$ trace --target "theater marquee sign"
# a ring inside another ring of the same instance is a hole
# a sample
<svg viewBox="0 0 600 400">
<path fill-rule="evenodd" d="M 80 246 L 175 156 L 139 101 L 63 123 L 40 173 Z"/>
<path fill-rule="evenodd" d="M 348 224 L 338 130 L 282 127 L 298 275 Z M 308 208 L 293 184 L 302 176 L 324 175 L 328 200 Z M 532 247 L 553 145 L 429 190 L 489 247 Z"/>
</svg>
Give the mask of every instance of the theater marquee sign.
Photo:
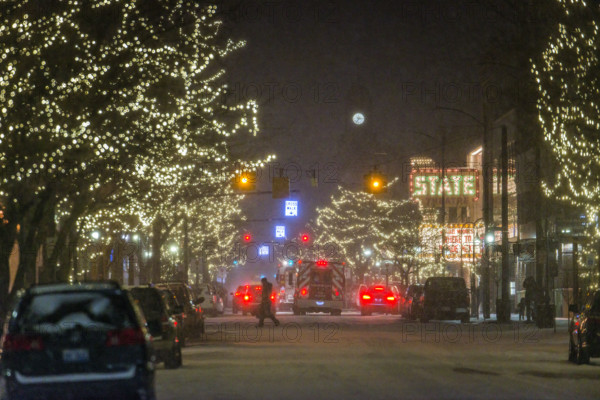
<svg viewBox="0 0 600 400">
<path fill-rule="evenodd" d="M 441 207 L 442 195 L 445 194 L 445 206 L 466 205 L 478 200 L 479 194 L 479 174 L 477 169 L 464 169 L 446 169 L 444 179 L 442 180 L 442 174 L 440 169 L 420 169 L 412 173 L 410 177 L 410 189 L 411 197 L 420 200 L 424 207 Z"/>
</svg>

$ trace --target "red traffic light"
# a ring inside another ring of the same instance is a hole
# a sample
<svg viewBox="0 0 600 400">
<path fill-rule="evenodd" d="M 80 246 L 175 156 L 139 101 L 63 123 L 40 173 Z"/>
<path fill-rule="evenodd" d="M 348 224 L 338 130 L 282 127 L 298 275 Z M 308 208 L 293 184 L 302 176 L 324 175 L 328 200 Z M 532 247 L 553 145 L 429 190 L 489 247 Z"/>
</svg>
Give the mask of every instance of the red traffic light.
<svg viewBox="0 0 600 400">
<path fill-rule="evenodd" d="M 250 234 L 245 234 L 243 238 L 245 242 L 250 242 L 251 240 L 252 239 Z"/>
<path fill-rule="evenodd" d="M 322 267 L 327 266 L 327 261 L 323 260 L 318 260 L 316 263 L 316 265 Z"/>
<path fill-rule="evenodd" d="M 308 242 L 310 239 L 309 235 L 305 234 L 304 233 L 301 237 L 302 242 Z"/>
</svg>

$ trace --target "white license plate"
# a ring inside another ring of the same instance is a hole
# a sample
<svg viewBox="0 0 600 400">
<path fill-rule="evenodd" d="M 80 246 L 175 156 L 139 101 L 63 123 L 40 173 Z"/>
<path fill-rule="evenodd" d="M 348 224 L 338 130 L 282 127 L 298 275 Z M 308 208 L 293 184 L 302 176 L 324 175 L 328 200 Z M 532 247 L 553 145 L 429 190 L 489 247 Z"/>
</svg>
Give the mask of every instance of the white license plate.
<svg viewBox="0 0 600 400">
<path fill-rule="evenodd" d="M 382 301 L 382 299 L 375 299 L 376 302 L 381 303 Z"/>
<path fill-rule="evenodd" d="M 88 349 L 64 349 L 63 352 L 63 361 L 67 363 L 76 363 L 85 362 L 89 361 L 89 353 Z"/>
</svg>

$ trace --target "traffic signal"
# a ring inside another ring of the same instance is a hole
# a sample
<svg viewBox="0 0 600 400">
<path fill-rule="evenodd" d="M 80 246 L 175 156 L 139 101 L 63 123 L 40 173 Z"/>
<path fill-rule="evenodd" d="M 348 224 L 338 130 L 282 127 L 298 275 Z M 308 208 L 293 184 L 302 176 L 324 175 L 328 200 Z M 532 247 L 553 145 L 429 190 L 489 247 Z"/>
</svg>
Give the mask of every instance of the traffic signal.
<svg viewBox="0 0 600 400">
<path fill-rule="evenodd" d="M 255 171 L 244 171 L 237 174 L 232 178 L 232 185 L 234 189 L 241 191 L 252 191 L 256 190 L 257 175 Z"/>
<path fill-rule="evenodd" d="M 289 187 L 289 177 L 272 177 L 272 198 L 276 199 L 281 198 L 285 198 L 289 197 L 290 190 Z"/>
<path fill-rule="evenodd" d="M 364 176 L 364 181 L 365 191 L 369 193 L 376 194 L 383 193 L 387 192 L 387 178 L 382 174 L 378 172 L 372 172 Z"/>
<path fill-rule="evenodd" d="M 305 243 L 309 242 L 310 238 L 308 234 L 302 234 L 301 236 L 301 240 L 304 244 Z"/>
<path fill-rule="evenodd" d="M 252 238 L 253 237 L 249 234 L 244 234 L 243 238 L 244 242 L 248 243 L 251 242 Z"/>
</svg>

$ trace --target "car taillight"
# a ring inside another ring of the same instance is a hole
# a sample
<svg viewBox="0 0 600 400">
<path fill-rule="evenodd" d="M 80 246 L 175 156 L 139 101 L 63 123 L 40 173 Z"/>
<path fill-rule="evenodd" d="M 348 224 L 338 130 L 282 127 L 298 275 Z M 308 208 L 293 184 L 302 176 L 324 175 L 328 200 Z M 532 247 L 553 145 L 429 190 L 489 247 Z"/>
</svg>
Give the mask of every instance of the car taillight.
<svg viewBox="0 0 600 400">
<path fill-rule="evenodd" d="M 272 294 L 270 297 L 272 302 L 276 301 L 275 300 L 275 294 Z"/>
<path fill-rule="evenodd" d="M 4 337 L 2 346 L 4 352 L 15 351 L 39 351 L 44 349 L 44 344 L 41 336 L 33 335 L 12 334 L 8 334 Z"/>
<path fill-rule="evenodd" d="M 397 299 L 393 296 L 387 296 L 387 300 L 391 302 L 395 301 Z"/>
<path fill-rule="evenodd" d="M 238 292 L 235 292 L 235 296 L 238 297 L 242 294 Z"/>
<path fill-rule="evenodd" d="M 301 297 L 302 296 L 306 296 L 308 295 L 308 291 L 307 288 L 302 288 L 300 292 Z"/>
<path fill-rule="evenodd" d="M 251 298 L 251 296 L 249 295 L 244 295 L 244 301 L 246 302 L 250 302 Z"/>
<path fill-rule="evenodd" d="M 363 300 L 371 300 L 372 297 L 368 294 L 363 294 L 362 297 Z"/>
<path fill-rule="evenodd" d="M 137 345 L 145 343 L 145 339 L 144 334 L 141 329 L 131 328 L 126 328 L 128 329 L 115 330 L 107 332 L 106 347 L 118 346 Z"/>
</svg>

